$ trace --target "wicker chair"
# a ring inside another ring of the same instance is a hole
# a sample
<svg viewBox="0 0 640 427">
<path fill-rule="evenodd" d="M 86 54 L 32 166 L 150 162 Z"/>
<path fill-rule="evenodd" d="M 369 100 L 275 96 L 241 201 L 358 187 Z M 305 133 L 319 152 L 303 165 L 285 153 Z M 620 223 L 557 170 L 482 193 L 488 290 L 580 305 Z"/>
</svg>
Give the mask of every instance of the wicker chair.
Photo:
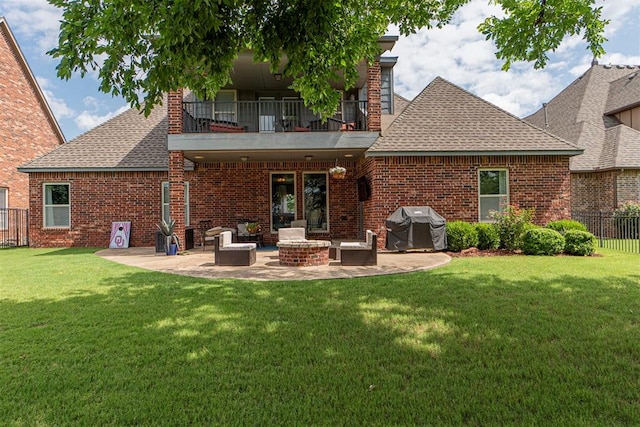
<svg viewBox="0 0 640 427">
<path fill-rule="evenodd" d="M 214 253 L 215 251 L 215 264 L 219 266 L 250 266 L 256 262 L 256 243 L 232 243 L 232 235 L 231 231 L 223 231 L 217 236 L 215 236 Z"/>
<path fill-rule="evenodd" d="M 377 235 L 370 230 L 366 230 L 366 242 L 342 242 L 340 245 L 340 251 L 341 265 L 348 266 L 370 266 L 377 265 Z"/>
</svg>

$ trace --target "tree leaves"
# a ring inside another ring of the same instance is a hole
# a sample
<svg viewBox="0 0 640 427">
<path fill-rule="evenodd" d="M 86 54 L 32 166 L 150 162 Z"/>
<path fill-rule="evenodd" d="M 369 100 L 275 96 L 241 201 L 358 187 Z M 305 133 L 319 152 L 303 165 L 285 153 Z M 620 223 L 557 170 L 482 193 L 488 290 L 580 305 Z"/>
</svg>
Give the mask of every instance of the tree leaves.
<svg viewBox="0 0 640 427">
<path fill-rule="evenodd" d="M 48 0 L 52 4 L 63 9 L 58 46 L 48 53 L 61 60 L 56 69 L 60 78 L 68 79 L 76 72 L 82 76 L 97 71 L 102 92 L 124 97 L 131 105 L 138 107 L 144 101 L 146 114 L 161 101 L 164 92 L 182 87 L 192 88 L 199 95 L 214 93 L 229 82 L 234 60 L 242 49 L 252 48 L 256 62 L 269 61 L 274 72 L 279 68 L 281 57 L 287 56 L 283 74 L 295 78 L 292 86 L 314 111 L 328 117 L 336 110 L 340 95 L 332 86 L 333 82 L 344 81 L 347 88 L 352 87 L 357 79 L 357 67 L 363 60 L 372 62 L 380 53 L 377 41 L 390 24 L 397 25 L 401 33 L 406 35 L 425 27 L 441 27 L 448 23 L 457 9 L 469 0 L 98 0 Z M 606 24 L 592 0 L 492 0 L 506 12 L 505 18 L 489 17 L 478 29 L 497 45 L 497 57 L 503 60 L 505 70 L 515 61 L 533 61 L 536 68 L 543 67 L 548 59 L 547 52 L 556 49 L 567 35 L 582 34 L 594 56 L 602 55 L 603 31 Z"/>
</svg>

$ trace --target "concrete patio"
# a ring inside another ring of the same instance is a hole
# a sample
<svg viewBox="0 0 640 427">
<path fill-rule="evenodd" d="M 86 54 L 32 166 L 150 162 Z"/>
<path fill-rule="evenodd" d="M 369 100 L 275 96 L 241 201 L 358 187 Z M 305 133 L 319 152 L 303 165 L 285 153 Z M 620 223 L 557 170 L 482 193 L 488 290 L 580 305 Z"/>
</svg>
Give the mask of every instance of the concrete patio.
<svg viewBox="0 0 640 427">
<path fill-rule="evenodd" d="M 451 258 L 443 252 L 408 252 L 404 253 L 390 252 L 378 252 L 378 266 L 341 266 L 340 260 L 331 260 L 328 266 L 302 267 L 285 267 L 279 265 L 277 248 L 266 248 L 258 250 L 256 263 L 249 267 L 237 267 L 215 266 L 213 250 L 204 252 L 199 247 L 182 253 L 176 256 L 168 256 L 163 253 L 156 253 L 153 247 L 144 248 L 106 249 L 96 252 L 99 256 L 118 263 L 150 270 L 188 276 L 216 279 L 229 278 L 259 281 L 286 280 L 312 280 L 348 278 L 395 274 L 427 270 L 448 264 Z"/>
</svg>

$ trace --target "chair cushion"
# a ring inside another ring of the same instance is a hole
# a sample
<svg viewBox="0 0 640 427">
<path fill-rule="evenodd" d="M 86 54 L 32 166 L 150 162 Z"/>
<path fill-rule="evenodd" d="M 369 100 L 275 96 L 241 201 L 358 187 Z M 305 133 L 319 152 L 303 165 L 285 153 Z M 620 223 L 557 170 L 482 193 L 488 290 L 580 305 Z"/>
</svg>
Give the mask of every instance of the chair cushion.
<svg viewBox="0 0 640 427">
<path fill-rule="evenodd" d="M 217 226 L 219 227 L 214 227 L 207 230 L 206 229 L 205 236 L 215 236 L 221 233 L 222 231 L 222 227 Z"/>
<path fill-rule="evenodd" d="M 249 250 L 257 248 L 257 244 L 255 243 L 231 243 L 220 249 L 225 250 Z"/>
<path fill-rule="evenodd" d="M 341 242 L 340 244 L 340 248 L 343 249 L 365 249 L 370 248 L 370 244 L 368 246 L 366 242 Z"/>
<path fill-rule="evenodd" d="M 278 241 L 291 240 L 295 240 L 297 241 L 302 240 L 306 240 L 305 228 L 296 227 L 292 228 L 280 228 L 278 231 Z"/>
<path fill-rule="evenodd" d="M 229 231 L 224 231 L 220 233 L 220 248 L 224 248 L 226 246 L 230 244 L 232 244 L 232 233 Z"/>
</svg>

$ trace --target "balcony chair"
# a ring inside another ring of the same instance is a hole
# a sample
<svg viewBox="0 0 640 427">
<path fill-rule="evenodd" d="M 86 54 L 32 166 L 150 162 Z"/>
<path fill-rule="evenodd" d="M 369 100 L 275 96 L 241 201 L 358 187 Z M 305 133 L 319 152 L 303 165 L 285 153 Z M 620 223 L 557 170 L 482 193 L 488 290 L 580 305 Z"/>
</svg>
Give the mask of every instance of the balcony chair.
<svg viewBox="0 0 640 427">
<path fill-rule="evenodd" d="M 370 266 L 377 265 L 377 235 L 370 230 L 366 230 L 366 242 L 342 242 L 340 245 L 340 251 L 341 265 L 346 266 Z"/>
<path fill-rule="evenodd" d="M 232 233 L 229 231 L 224 231 L 215 237 L 214 249 L 215 255 L 215 265 L 220 266 L 250 266 L 256 262 L 256 243 L 232 243 Z"/>
</svg>

